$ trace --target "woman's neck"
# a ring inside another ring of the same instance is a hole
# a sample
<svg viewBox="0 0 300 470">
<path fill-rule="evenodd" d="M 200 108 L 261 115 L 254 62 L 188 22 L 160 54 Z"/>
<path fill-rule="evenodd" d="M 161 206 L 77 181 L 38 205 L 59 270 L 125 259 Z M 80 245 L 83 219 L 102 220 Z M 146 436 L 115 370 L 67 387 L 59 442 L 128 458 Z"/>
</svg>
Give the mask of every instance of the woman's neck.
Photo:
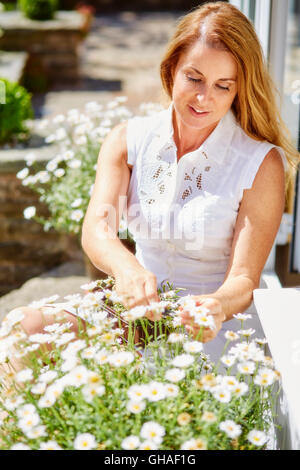
<svg viewBox="0 0 300 470">
<path fill-rule="evenodd" d="M 183 122 L 177 119 L 174 108 L 173 111 L 173 115 L 172 119 L 174 132 L 174 141 L 176 145 L 177 149 L 177 161 L 184 155 L 198 149 L 209 136 L 217 126 L 218 123 L 214 123 L 214 124 L 203 129 L 197 129 L 186 126 Z"/>
</svg>

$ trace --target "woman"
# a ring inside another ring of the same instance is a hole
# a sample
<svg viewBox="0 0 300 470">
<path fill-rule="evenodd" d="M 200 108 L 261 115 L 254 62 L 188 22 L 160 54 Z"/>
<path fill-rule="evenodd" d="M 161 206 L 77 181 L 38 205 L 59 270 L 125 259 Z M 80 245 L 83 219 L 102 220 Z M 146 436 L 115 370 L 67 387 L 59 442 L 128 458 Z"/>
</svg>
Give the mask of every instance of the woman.
<svg viewBox="0 0 300 470">
<path fill-rule="evenodd" d="M 238 9 L 224 2 L 206 3 L 186 16 L 180 21 L 161 64 L 162 85 L 171 101 L 169 108 L 154 116 L 133 119 L 116 127 L 103 143 L 99 157 L 96 180 L 82 230 L 82 246 L 95 266 L 116 278 L 117 291 L 128 308 L 158 301 L 157 288 L 166 280 L 196 296 L 199 302 L 208 307 L 215 319 L 216 329 L 204 331 L 203 342 L 211 341 L 206 350 L 216 357 L 223 347 L 224 339 L 220 332 L 222 328 L 234 329 L 231 319 L 233 314 L 247 310 L 251 306 L 253 290 L 260 286 L 260 277 L 280 224 L 285 202 L 285 178 L 284 165 L 296 166 L 300 157 L 285 135 L 285 128 L 277 109 L 272 83 L 264 62 L 260 45 L 252 25 Z M 127 197 L 128 224 L 137 242 L 136 256 L 129 252 L 116 236 L 117 228 L 123 209 L 121 202 Z M 38 332 L 44 325 L 42 313 L 25 307 L 23 326 L 28 333 Z M 182 321 L 195 336 L 198 332 L 188 315 L 183 315 Z M 76 318 L 66 313 L 67 318 L 76 326 Z M 256 316 L 254 322 L 259 329 L 259 323 Z M 47 321 L 52 321 L 48 314 Z"/>
</svg>

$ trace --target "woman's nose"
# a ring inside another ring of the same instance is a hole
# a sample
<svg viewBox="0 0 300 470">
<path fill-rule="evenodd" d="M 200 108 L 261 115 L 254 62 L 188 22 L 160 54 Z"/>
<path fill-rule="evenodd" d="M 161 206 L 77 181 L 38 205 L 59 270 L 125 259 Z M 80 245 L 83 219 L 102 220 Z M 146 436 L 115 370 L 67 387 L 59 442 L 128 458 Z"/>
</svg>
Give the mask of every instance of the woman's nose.
<svg viewBox="0 0 300 470">
<path fill-rule="evenodd" d="M 203 86 L 203 89 L 202 87 L 201 92 L 198 92 L 197 97 L 198 102 L 201 103 L 202 103 L 209 100 L 210 98 L 210 91 L 209 87 Z"/>
</svg>

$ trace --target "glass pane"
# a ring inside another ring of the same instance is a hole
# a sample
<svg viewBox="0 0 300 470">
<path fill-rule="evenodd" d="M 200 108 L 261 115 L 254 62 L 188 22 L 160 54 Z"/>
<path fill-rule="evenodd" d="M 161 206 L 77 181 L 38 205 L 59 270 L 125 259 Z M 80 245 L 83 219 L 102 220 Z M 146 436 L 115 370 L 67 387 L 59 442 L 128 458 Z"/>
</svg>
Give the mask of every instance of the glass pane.
<svg viewBox="0 0 300 470">
<path fill-rule="evenodd" d="M 300 0 L 289 0 L 289 10 L 287 36 L 287 44 L 284 89 L 284 102 L 283 117 L 292 135 L 294 144 L 299 148 L 300 89 Z M 295 202 L 294 219 L 295 228 L 293 234 L 292 245 L 291 270 L 300 272 L 300 194 L 299 183 L 295 188 L 297 193 Z"/>
</svg>

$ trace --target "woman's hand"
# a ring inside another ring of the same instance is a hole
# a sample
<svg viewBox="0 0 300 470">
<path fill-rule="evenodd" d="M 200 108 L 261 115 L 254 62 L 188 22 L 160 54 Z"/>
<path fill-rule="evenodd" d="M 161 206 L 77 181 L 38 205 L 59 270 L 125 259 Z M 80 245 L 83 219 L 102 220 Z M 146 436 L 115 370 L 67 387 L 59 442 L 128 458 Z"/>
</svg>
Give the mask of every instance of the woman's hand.
<svg viewBox="0 0 300 470">
<path fill-rule="evenodd" d="M 130 265 L 132 266 L 123 267 L 114 273 L 115 281 L 115 286 L 117 294 L 122 300 L 122 302 L 127 309 L 130 309 L 140 305 L 148 305 L 153 302 L 159 302 L 160 300 L 157 291 L 157 281 L 156 277 L 152 272 L 148 271 L 139 265 Z M 161 315 L 156 316 L 151 312 L 149 312 L 146 317 L 153 321 L 161 319 Z"/>
<path fill-rule="evenodd" d="M 222 327 L 223 322 L 227 319 L 223 311 L 221 302 L 217 299 L 213 297 L 205 296 L 192 296 L 193 299 L 200 305 L 210 310 L 209 311 L 208 315 L 212 315 L 214 320 L 215 325 L 215 329 L 211 330 L 210 328 L 204 328 L 201 335 L 199 334 L 201 330 L 201 326 L 195 323 L 193 317 L 189 315 L 188 311 L 182 311 L 181 316 L 182 324 L 184 324 L 187 331 L 192 335 L 194 339 L 198 338 L 197 339 L 204 343 L 208 342 L 215 338 L 218 334 Z"/>
</svg>

